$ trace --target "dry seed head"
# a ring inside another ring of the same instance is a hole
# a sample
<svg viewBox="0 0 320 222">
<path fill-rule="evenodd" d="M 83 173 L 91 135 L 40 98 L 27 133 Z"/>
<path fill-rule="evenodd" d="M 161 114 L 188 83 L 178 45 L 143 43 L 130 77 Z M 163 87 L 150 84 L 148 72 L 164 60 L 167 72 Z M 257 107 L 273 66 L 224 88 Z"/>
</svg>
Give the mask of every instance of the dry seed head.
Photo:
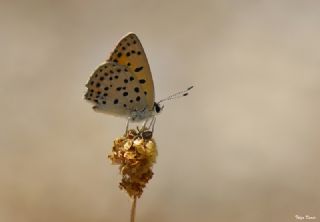
<svg viewBox="0 0 320 222">
<path fill-rule="evenodd" d="M 156 160 L 157 153 L 156 144 L 150 133 L 145 134 L 148 131 L 138 131 L 130 129 L 127 134 L 119 138 L 115 139 L 112 150 L 112 154 L 108 155 L 108 158 L 113 162 L 111 163 L 119 165 L 120 174 L 122 175 L 122 180 L 119 185 L 120 189 L 124 189 L 130 197 L 138 197 L 138 198 L 142 195 L 143 189 L 151 178 L 153 177 L 152 167 Z M 149 135 L 148 137 L 144 137 L 144 135 Z"/>
</svg>

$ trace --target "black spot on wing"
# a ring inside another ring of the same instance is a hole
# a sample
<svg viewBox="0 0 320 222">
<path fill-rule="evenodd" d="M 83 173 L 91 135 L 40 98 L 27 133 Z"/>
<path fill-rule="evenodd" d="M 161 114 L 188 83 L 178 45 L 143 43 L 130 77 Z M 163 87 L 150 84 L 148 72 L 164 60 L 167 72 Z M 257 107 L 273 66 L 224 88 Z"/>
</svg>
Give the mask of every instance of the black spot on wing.
<svg viewBox="0 0 320 222">
<path fill-rule="evenodd" d="M 138 67 L 133 71 L 137 72 L 141 72 L 139 71 L 143 70 L 143 66 L 139 67 Z"/>
</svg>

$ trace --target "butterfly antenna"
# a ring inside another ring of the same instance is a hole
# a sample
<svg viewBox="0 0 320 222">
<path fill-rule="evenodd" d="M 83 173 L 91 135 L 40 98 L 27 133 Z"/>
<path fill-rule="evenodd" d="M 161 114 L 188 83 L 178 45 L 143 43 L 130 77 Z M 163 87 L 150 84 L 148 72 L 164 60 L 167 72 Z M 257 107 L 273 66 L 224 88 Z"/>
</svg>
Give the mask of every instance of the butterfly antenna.
<svg viewBox="0 0 320 222">
<path fill-rule="evenodd" d="M 161 102 L 170 100 L 186 96 L 188 95 L 188 91 L 189 91 L 194 87 L 192 86 L 188 87 L 186 90 L 180 91 L 178 92 L 173 94 L 173 95 L 168 96 L 168 97 L 163 99 L 158 102 L 158 103 L 162 103 Z"/>
</svg>

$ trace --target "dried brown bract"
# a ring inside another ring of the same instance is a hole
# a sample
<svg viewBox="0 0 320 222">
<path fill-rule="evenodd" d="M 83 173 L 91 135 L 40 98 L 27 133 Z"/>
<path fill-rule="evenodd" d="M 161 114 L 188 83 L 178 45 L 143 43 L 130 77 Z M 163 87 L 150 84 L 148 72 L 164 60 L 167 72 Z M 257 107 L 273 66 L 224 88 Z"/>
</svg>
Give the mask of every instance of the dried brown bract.
<svg viewBox="0 0 320 222">
<path fill-rule="evenodd" d="M 128 193 L 130 197 L 135 198 L 139 198 L 142 194 L 145 187 L 148 182 L 153 176 L 152 167 L 156 160 L 157 153 L 156 144 L 152 136 L 152 132 L 148 131 L 139 131 L 131 129 L 123 136 L 114 140 L 114 142 L 111 155 L 108 155 L 108 158 L 113 162 L 111 163 L 119 165 L 120 173 L 122 176 L 122 180 L 119 185 L 120 189 L 124 189 Z"/>
</svg>

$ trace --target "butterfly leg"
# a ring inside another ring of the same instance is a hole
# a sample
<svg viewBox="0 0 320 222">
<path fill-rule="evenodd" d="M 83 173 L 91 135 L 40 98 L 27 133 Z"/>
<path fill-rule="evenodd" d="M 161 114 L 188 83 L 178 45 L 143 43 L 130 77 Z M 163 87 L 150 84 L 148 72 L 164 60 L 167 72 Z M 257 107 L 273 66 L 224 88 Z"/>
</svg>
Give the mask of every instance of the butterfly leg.
<svg viewBox="0 0 320 222">
<path fill-rule="evenodd" d="M 150 126 L 149 124 L 149 127 L 147 127 L 148 121 L 151 119 L 149 118 L 145 120 L 144 121 L 142 127 L 139 129 L 138 127 L 138 131 L 143 132 L 149 130 Z"/>
<path fill-rule="evenodd" d="M 150 130 L 152 127 L 152 132 L 153 130 L 156 118 L 154 117 L 156 116 L 152 116 L 152 117 L 147 119 L 145 122 L 144 127 L 145 125 L 146 126 L 148 122 L 150 122 L 147 127 L 145 127 L 145 129 Z"/>
<path fill-rule="evenodd" d="M 130 118 L 127 118 L 126 128 L 125 135 L 127 135 L 130 121 Z"/>
<path fill-rule="evenodd" d="M 148 120 L 149 119 L 146 119 L 143 124 L 142 129 L 142 131 L 145 131 L 147 128 L 146 127 Z"/>
<path fill-rule="evenodd" d="M 150 129 L 152 128 L 151 132 L 154 132 L 154 128 L 156 120 L 156 118 L 157 117 L 153 116 L 149 126 L 149 130 Z"/>
</svg>

